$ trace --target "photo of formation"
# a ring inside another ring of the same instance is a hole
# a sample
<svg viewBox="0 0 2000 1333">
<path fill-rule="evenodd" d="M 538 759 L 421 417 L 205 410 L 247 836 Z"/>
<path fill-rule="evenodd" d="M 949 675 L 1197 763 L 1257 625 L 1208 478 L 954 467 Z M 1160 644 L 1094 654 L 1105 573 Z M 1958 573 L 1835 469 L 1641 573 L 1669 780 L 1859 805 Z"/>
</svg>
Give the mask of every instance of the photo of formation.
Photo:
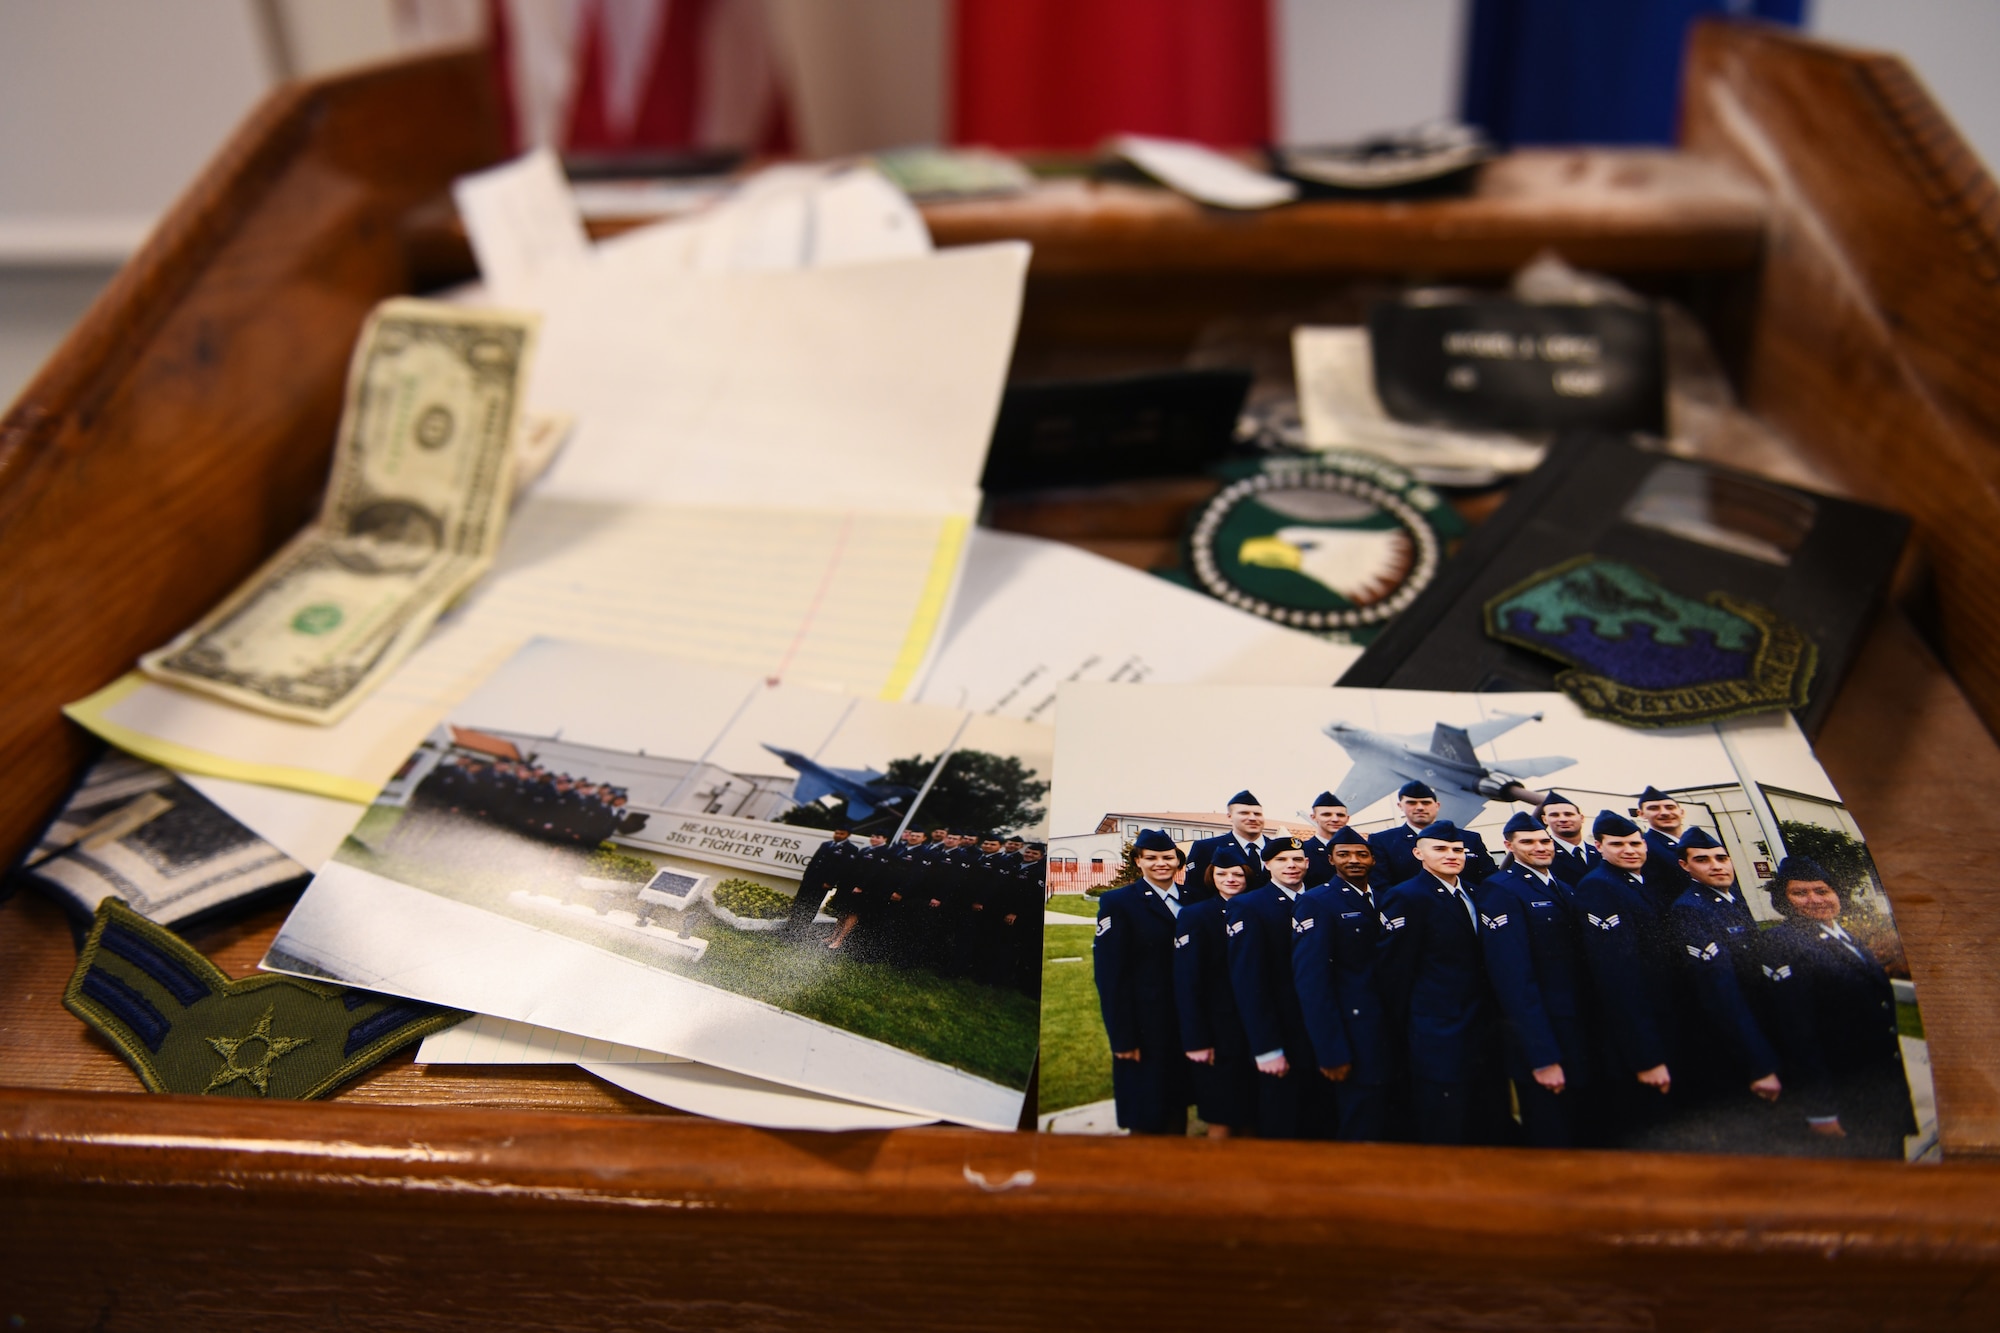
<svg viewBox="0 0 2000 1333">
<path fill-rule="evenodd" d="M 923 1112 L 1011 1124 L 1034 1067 L 1040 965 L 1047 728 L 975 717 L 956 710 L 861 699 L 637 655 L 543 640 L 525 649 L 412 753 L 317 879 L 266 960 L 276 970 L 411 990 L 504 1018 L 541 1022 L 566 1005 L 562 1029 L 655 1051 L 711 1041 L 740 1073 L 783 1077 L 838 1097 L 860 1093 Z M 427 920 L 446 924 L 450 938 L 425 951 L 409 942 Z"/>
<path fill-rule="evenodd" d="M 1076 685 L 1062 694 L 1051 827 L 1039 1125 L 1048 1132 L 1229 1135 L 1435 1144 L 1613 1148 L 1903 1159 L 1935 1154 L 1935 1121 L 1922 1026 L 1886 895 L 1859 831 L 1788 716 L 1644 733 L 1587 718 L 1560 695 L 1166 687 L 1140 692 Z"/>
</svg>

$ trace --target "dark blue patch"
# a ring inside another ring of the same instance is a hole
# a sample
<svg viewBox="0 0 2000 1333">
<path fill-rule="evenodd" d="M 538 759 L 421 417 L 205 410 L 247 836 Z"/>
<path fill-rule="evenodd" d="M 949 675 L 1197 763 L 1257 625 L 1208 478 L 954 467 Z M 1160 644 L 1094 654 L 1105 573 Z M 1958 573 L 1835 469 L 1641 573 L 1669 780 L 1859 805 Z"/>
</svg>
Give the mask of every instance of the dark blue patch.
<svg viewBox="0 0 2000 1333">
<path fill-rule="evenodd" d="M 348 990 L 341 996 L 344 1007 L 350 1012 L 377 998 L 374 993 L 358 990 Z"/>
<path fill-rule="evenodd" d="M 407 1023 L 426 1017 L 435 1012 L 432 1006 L 415 1002 L 403 1002 L 389 1007 L 359 1022 L 350 1030 L 343 1051 L 343 1056 L 349 1056 L 382 1036 Z"/>
<path fill-rule="evenodd" d="M 185 1008 L 211 995 L 210 986 L 182 963 L 141 936 L 115 924 L 106 926 L 100 938 L 100 945 L 134 965 L 171 994 Z"/>
<path fill-rule="evenodd" d="M 1537 629 L 1537 618 L 1532 610 L 1516 608 L 1507 612 L 1507 630 L 1511 635 L 1540 644 L 1553 654 L 1586 667 L 1623 684 L 1644 689 L 1665 689 L 1747 677 L 1751 671 L 1752 653 L 1721 648 L 1711 630 L 1683 630 L 1687 643 L 1677 645 L 1656 642 L 1654 626 L 1644 621 L 1627 621 L 1624 636 L 1609 639 L 1593 631 L 1591 617 L 1579 615 L 1567 618 L 1568 631 L 1558 636 Z"/>
<path fill-rule="evenodd" d="M 145 997 L 116 976 L 94 966 L 85 976 L 81 988 L 82 993 L 108 1010 L 137 1035 L 150 1051 L 157 1053 L 165 1037 L 171 1029 L 171 1024 Z"/>
</svg>

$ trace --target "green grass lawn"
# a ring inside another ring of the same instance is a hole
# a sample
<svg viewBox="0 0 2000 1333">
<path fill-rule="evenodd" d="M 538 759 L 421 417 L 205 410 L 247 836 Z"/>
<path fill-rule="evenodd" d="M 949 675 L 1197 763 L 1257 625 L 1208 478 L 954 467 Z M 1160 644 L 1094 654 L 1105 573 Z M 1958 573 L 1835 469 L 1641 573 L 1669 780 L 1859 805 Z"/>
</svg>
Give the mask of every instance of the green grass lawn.
<svg viewBox="0 0 2000 1333">
<path fill-rule="evenodd" d="M 1080 921 L 1076 927 L 1051 925 L 1044 927 L 1040 1073 L 1038 1115 L 1108 1099 L 1112 1096 L 1111 1055 L 1103 1025 L 1094 980 L 1092 953 L 1093 932 L 1087 922 Z M 1055 963 L 1055 958 L 1081 958 L 1079 962 Z"/>
<path fill-rule="evenodd" d="M 1010 1087 L 1025 1089 L 1037 1049 L 1037 1004 L 1020 992 L 824 949 L 827 927 L 799 935 L 738 932 L 700 906 L 657 913 L 656 922 L 709 942 L 701 960 L 667 958 L 619 928 L 578 913 L 559 922 L 508 899 L 513 890 L 553 893 L 554 886 L 583 872 L 587 855 L 580 850 L 544 845 L 464 821 L 434 822 L 431 815 L 394 838 L 402 812 L 378 807 L 366 813 L 338 859 L 407 884 L 578 939 L 596 947 L 865 1036 Z M 637 905 L 635 898 L 611 904 L 627 910 Z"/>
<path fill-rule="evenodd" d="M 1897 1030 L 1900 1036 L 1916 1039 L 1925 1039 L 1925 1032 L 1918 1006 L 1914 1003 L 1898 1001 L 1896 1005 Z"/>
<path fill-rule="evenodd" d="M 1094 919 L 1098 909 L 1098 900 L 1081 894 L 1055 894 L 1050 897 L 1046 904 L 1047 910 L 1058 913 Z"/>
</svg>

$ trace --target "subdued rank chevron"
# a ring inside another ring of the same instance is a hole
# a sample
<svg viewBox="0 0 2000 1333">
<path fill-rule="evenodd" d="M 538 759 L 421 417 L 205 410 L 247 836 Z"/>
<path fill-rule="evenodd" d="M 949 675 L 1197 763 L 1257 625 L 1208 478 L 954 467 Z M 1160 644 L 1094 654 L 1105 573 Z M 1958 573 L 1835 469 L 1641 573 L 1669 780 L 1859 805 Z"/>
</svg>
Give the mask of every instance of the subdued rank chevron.
<svg viewBox="0 0 2000 1333">
<path fill-rule="evenodd" d="M 118 898 L 101 903 L 63 999 L 65 1007 L 110 1042 L 150 1091 L 309 1100 L 323 1097 L 394 1051 L 459 1022 L 467 1015 L 430 1004 L 273 974 L 234 980 L 171 931 L 142 917 Z"/>
</svg>

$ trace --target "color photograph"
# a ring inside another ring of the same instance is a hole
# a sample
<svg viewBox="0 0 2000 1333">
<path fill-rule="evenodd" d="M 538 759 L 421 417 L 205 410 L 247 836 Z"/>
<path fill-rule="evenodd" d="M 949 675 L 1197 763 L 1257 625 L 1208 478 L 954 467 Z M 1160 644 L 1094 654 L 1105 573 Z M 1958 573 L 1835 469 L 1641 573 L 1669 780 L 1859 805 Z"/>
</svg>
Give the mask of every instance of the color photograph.
<svg viewBox="0 0 2000 1333">
<path fill-rule="evenodd" d="M 1645 732 L 1589 718 L 1561 694 L 1072 685 L 1062 690 L 1051 811 L 1038 1125 L 1051 1133 L 1199 1135 L 1910 1159 L 1936 1156 L 1935 1106 L 1921 1016 L 1884 886 L 1858 827 L 1787 714 Z"/>
<path fill-rule="evenodd" d="M 1047 726 L 846 695 L 624 651 L 539 639 L 519 652 L 414 751 L 303 897 L 264 961 L 268 969 L 346 982 L 692 1059 L 817 1092 L 970 1123 L 1012 1128 L 1029 1081 L 1038 1036 L 1042 837 L 1051 764 Z"/>
</svg>

